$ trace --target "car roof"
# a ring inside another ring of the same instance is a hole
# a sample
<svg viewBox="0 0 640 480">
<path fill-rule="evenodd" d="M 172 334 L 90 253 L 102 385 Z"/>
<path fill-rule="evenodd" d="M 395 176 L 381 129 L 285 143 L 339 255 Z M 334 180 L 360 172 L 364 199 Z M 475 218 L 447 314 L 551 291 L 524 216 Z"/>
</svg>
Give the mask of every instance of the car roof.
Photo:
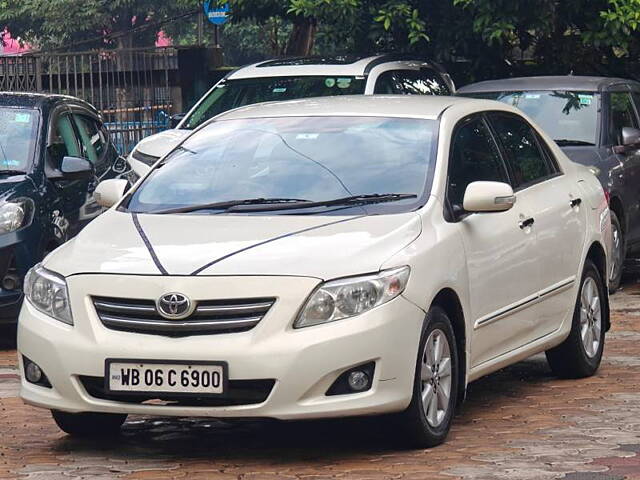
<svg viewBox="0 0 640 480">
<path fill-rule="evenodd" d="M 268 60 L 245 66 L 232 72 L 226 78 L 231 80 L 265 77 L 292 76 L 320 76 L 329 75 L 336 76 L 340 75 L 347 76 L 366 76 L 372 68 L 383 63 L 394 62 L 406 62 L 408 66 L 413 64 L 418 67 L 427 65 L 437 69 L 438 67 L 432 63 L 415 56 L 391 54 L 385 54 L 361 57 L 348 55 L 341 56 L 309 57 L 297 57 Z"/>
<path fill-rule="evenodd" d="M 488 109 L 495 108 L 504 109 L 505 105 L 499 102 L 447 96 L 415 95 L 353 95 L 349 96 L 341 96 L 309 98 L 279 102 L 269 102 L 242 107 L 223 113 L 214 119 L 219 120 L 297 116 L 372 116 L 410 118 L 437 119 L 448 108 L 455 105 L 472 103 L 477 105 L 479 110 L 483 108 Z"/>
<path fill-rule="evenodd" d="M 37 108 L 39 109 L 64 100 L 70 102 L 81 103 L 87 105 L 83 100 L 71 96 L 56 94 L 50 94 L 23 92 L 0 92 L 0 106 L 10 106 L 32 108 Z"/>
<path fill-rule="evenodd" d="M 457 94 L 477 93 L 501 91 L 544 90 L 569 90 L 598 92 L 615 85 L 624 84 L 630 84 L 640 89 L 640 83 L 630 80 L 620 78 L 608 77 L 578 76 L 567 75 L 565 76 L 544 76 L 511 78 L 485 81 L 472 84 L 459 88 Z"/>
</svg>

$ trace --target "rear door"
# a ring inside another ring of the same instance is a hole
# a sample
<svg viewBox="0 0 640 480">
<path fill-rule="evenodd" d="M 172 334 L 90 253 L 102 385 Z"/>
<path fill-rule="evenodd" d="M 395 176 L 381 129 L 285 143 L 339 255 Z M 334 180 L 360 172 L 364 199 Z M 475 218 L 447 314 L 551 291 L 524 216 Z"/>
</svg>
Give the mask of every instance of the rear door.
<svg viewBox="0 0 640 480">
<path fill-rule="evenodd" d="M 537 288 L 539 296 L 535 320 L 528 335 L 530 342 L 552 332 L 558 328 L 567 311 L 574 303 L 572 287 L 579 278 L 579 269 L 585 236 L 586 210 L 590 206 L 582 204 L 581 191 L 576 178 L 561 171 L 549 148 L 539 134 L 520 116 L 504 112 L 489 113 L 490 121 L 501 143 L 513 181 L 517 201 L 528 204 L 532 222 L 532 229 L 536 237 L 536 246 L 528 254 L 539 263 L 540 279 Z"/>
<path fill-rule="evenodd" d="M 85 201 L 80 209 L 79 216 L 80 221 L 83 225 L 100 214 L 104 210 L 96 202 L 93 193 L 100 179 L 114 177 L 113 166 L 115 153 L 110 147 L 109 139 L 101 121 L 88 110 L 75 106 L 73 110 L 73 118 L 75 127 L 79 137 L 81 148 L 81 156 L 91 162 L 94 168 L 95 178 L 87 184 L 85 195 Z"/>
<path fill-rule="evenodd" d="M 492 181 L 509 182 L 508 174 L 498 147 L 483 115 L 474 115 L 462 121 L 455 129 L 452 138 L 447 184 L 447 202 L 459 227 L 459 231 L 464 244 L 469 280 L 470 301 L 474 323 L 471 363 L 474 367 L 524 345 L 522 339 L 531 324 L 536 320 L 534 311 L 530 307 L 538 289 L 539 265 L 536 258 L 530 254 L 536 247 L 533 229 L 521 225 L 522 220 L 529 217 L 529 204 L 518 199 L 514 207 L 508 211 L 491 213 L 464 213 L 462 206 L 465 190 L 470 183 L 476 181 Z"/>
</svg>

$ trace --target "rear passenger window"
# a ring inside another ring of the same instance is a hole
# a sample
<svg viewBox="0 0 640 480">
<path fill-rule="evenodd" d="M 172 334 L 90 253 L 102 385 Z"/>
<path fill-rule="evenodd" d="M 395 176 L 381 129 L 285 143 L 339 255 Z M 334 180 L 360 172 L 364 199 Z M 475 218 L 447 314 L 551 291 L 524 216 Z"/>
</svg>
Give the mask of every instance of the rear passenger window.
<svg viewBox="0 0 640 480">
<path fill-rule="evenodd" d="M 534 131 L 525 121 L 516 115 L 497 113 L 489 115 L 491 122 L 500 140 L 506 154 L 506 158 L 513 176 L 514 188 L 526 186 L 541 181 L 556 172 L 552 172 L 549 164 L 540 149 Z"/>
<path fill-rule="evenodd" d="M 462 206 L 465 192 L 468 185 L 476 181 L 495 181 L 508 183 L 507 175 L 497 147 L 483 119 L 476 117 L 466 121 L 456 130 L 452 140 L 448 179 L 448 199 L 452 206 Z"/>
<path fill-rule="evenodd" d="M 384 72 L 378 77 L 374 91 L 377 94 L 397 94 L 420 95 L 450 95 L 451 91 L 442 78 L 435 70 L 424 68 L 420 70 L 395 70 Z"/>
</svg>

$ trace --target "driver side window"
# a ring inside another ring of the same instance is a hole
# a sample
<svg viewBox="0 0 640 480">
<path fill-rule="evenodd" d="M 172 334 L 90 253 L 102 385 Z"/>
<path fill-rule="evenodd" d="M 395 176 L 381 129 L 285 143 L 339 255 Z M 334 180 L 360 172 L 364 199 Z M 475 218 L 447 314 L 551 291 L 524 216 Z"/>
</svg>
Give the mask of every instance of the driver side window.
<svg viewBox="0 0 640 480">
<path fill-rule="evenodd" d="M 627 127 L 638 128 L 638 123 L 630 94 L 625 92 L 612 92 L 610 95 L 610 134 L 611 138 L 616 145 L 622 145 L 622 128 Z"/>
<path fill-rule="evenodd" d="M 62 114 L 55 119 L 54 123 L 52 139 L 49 148 L 49 153 L 53 168 L 60 168 L 62 161 L 65 156 L 81 157 L 79 144 L 71 120 L 70 114 Z"/>
<path fill-rule="evenodd" d="M 454 209 L 461 209 L 466 189 L 469 184 L 476 181 L 494 181 L 508 183 L 508 177 L 497 146 L 491 135 L 483 118 L 475 117 L 465 120 L 456 130 L 452 139 L 449 165 L 447 193 L 450 204 Z"/>
</svg>

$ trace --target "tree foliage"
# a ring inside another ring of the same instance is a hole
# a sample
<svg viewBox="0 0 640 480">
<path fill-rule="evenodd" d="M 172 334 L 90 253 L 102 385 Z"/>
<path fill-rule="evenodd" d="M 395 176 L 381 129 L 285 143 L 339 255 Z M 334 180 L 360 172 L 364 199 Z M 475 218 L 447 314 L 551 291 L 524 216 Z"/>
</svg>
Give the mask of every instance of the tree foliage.
<svg viewBox="0 0 640 480">
<path fill-rule="evenodd" d="M 619 73 L 640 58 L 640 0 L 229 0 L 233 20 L 227 30 L 236 47 L 244 44 L 249 51 L 267 45 L 273 55 L 295 55 L 335 53 L 351 53 L 364 54 L 382 51 L 414 52 L 465 70 L 469 77 L 485 77 L 515 73 L 520 68 L 550 73 Z M 108 33 L 126 30 L 201 7 L 200 0 L 0 0 L 0 27 L 8 25 L 13 34 L 44 47 Z M 139 43 L 150 43 L 155 32 L 135 36 Z M 180 29 L 176 26 L 166 27 L 178 36 Z"/>
</svg>

